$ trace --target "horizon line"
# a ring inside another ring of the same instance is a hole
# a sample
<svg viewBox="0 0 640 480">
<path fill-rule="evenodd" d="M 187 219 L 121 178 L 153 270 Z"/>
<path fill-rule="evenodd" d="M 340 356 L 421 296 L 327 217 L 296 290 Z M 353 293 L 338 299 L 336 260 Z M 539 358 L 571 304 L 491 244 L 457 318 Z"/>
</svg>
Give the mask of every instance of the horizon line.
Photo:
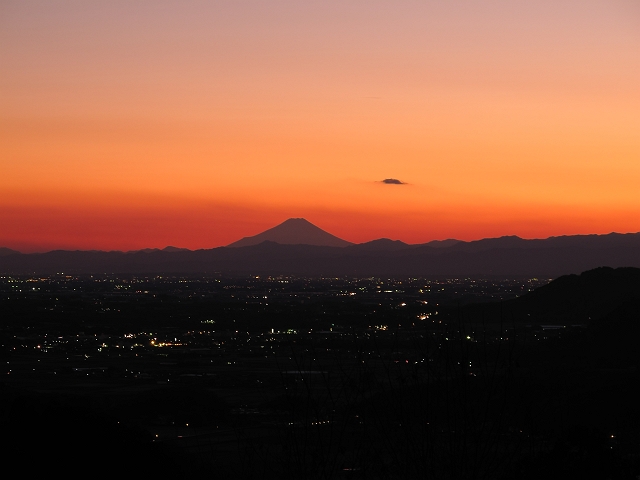
<svg viewBox="0 0 640 480">
<path fill-rule="evenodd" d="M 351 244 L 350 245 L 339 247 L 329 247 L 332 248 L 347 248 L 351 246 L 363 245 L 369 243 L 381 240 L 398 241 L 408 246 L 423 246 L 435 242 L 453 241 L 465 243 L 470 243 L 487 240 L 506 238 L 516 238 L 527 241 L 542 240 L 546 240 L 554 238 L 571 237 L 603 236 L 614 235 L 633 235 L 640 234 L 640 231 L 623 232 L 611 231 L 606 233 L 569 234 L 553 235 L 546 237 L 531 237 L 527 238 L 514 234 L 491 237 L 483 237 L 470 240 L 462 240 L 451 237 L 440 239 L 435 239 L 420 243 L 407 243 L 399 239 L 393 239 L 389 237 L 381 237 L 359 243 L 353 242 L 337 237 Z M 232 244 L 245 238 L 250 238 L 259 235 L 264 232 L 239 239 L 224 245 L 198 248 L 178 247 L 174 245 L 167 245 L 163 247 L 146 247 L 125 250 L 119 249 L 108 249 L 90 248 L 84 249 L 71 247 L 67 248 L 63 247 L 39 250 L 28 251 L 24 251 L 5 245 L 0 245 L 0 249 L 5 249 L 25 255 L 34 254 L 44 254 L 58 251 L 73 252 L 133 253 L 140 252 L 147 250 L 156 251 L 163 251 L 168 248 L 185 251 L 193 252 L 201 250 L 210 250 L 218 248 L 227 248 Z M 270 240 L 266 240 L 260 243 L 268 242 L 277 243 L 283 245 L 308 245 L 303 243 L 297 244 L 284 244 Z M 229 247 L 232 248 L 247 248 L 245 247 Z M 307 220 L 301 217 L 294 218 Z M 285 222 L 281 222 L 277 226 Z"/>
</svg>

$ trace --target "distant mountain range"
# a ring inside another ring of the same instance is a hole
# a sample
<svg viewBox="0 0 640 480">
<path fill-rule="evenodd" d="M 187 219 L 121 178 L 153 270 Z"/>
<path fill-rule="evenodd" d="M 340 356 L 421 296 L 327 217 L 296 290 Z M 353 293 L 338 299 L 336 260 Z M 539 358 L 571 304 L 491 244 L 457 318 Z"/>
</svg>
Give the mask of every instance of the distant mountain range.
<svg viewBox="0 0 640 480">
<path fill-rule="evenodd" d="M 56 251 L 34 254 L 24 254 L 0 247 L 0 274 L 90 273 L 161 273 L 208 274 L 216 273 L 244 275 L 249 274 L 273 275 L 286 274 L 317 276 L 422 276 L 427 277 L 492 276 L 555 277 L 563 274 L 578 273 L 601 266 L 620 267 L 640 267 L 640 233 L 551 237 L 546 239 L 525 240 L 514 235 L 467 242 L 453 239 L 414 245 L 388 239 L 380 239 L 360 244 L 353 244 L 328 233 L 303 219 L 290 219 L 279 225 L 252 237 L 246 237 L 225 247 L 192 251 L 173 247 L 126 252 L 80 251 Z"/>
</svg>

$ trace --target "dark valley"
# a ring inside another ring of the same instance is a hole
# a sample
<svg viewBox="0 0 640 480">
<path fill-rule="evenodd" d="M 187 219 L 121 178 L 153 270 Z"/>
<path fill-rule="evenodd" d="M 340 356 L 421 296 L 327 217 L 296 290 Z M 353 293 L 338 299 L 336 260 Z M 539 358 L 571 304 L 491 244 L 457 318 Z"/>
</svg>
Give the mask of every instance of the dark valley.
<svg viewBox="0 0 640 480">
<path fill-rule="evenodd" d="M 640 417 L 634 392 L 640 378 L 637 345 L 640 334 L 640 269 L 606 267 L 557 278 L 434 278 L 175 275 L 68 274 L 3 276 L 0 283 L 2 381 L 0 385 L 2 410 L 1 426 L 8 456 L 31 471 L 45 473 L 62 458 L 72 457 L 99 467 L 101 472 L 146 474 L 161 467 L 162 475 L 206 475 L 224 479 L 275 478 L 451 478 L 590 478 L 633 479 L 640 473 Z"/>
</svg>

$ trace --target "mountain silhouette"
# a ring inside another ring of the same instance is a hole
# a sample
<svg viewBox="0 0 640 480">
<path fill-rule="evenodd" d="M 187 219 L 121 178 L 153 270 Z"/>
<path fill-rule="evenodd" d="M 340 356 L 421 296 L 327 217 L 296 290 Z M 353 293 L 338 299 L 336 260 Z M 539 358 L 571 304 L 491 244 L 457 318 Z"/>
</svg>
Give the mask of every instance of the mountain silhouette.
<svg viewBox="0 0 640 480">
<path fill-rule="evenodd" d="M 163 249 L 162 250 L 162 251 L 167 252 L 186 252 L 190 251 L 189 249 L 185 248 L 181 248 L 173 246 L 168 246 Z"/>
<path fill-rule="evenodd" d="M 353 244 L 329 233 L 312 224 L 303 218 L 290 218 L 282 223 L 259 234 L 241 239 L 228 245 L 228 247 L 244 247 L 256 245 L 266 241 L 287 245 L 306 245 L 336 247 L 345 247 Z"/>
<path fill-rule="evenodd" d="M 398 240 L 393 240 L 386 238 L 379 239 L 364 243 L 354 245 L 350 246 L 353 251 L 366 252 L 398 251 L 401 250 L 414 248 L 415 247 Z"/>
<path fill-rule="evenodd" d="M 444 240 L 433 240 L 427 243 L 423 244 L 423 245 L 428 246 L 434 248 L 447 248 L 452 246 L 458 243 L 461 243 L 461 241 L 456 239 L 446 239 Z"/>
<path fill-rule="evenodd" d="M 586 271 L 580 274 L 564 275 L 541 287 L 519 298 L 504 303 L 514 305 L 530 317 L 551 318 L 574 317 L 573 320 L 579 323 L 585 323 L 589 320 L 603 317 L 612 310 L 631 300 L 640 301 L 640 269 L 631 267 L 619 268 L 601 267 Z"/>
<path fill-rule="evenodd" d="M 413 245 L 387 239 L 382 239 L 353 246 L 302 219 L 292 219 L 253 237 L 245 238 L 226 247 L 194 250 L 152 249 L 129 252 L 73 251 L 58 250 L 44 253 L 22 254 L 17 252 L 0 256 L 0 274 L 98 273 L 204 273 L 281 275 L 286 274 L 311 276 L 330 275 L 417 277 L 430 277 L 491 276 L 552 278 L 571 273 L 575 274 L 599 267 L 640 267 L 640 233 L 622 234 L 564 236 L 530 240 L 513 237 L 505 237 L 468 242 L 455 240 Z"/>
<path fill-rule="evenodd" d="M 585 325 L 608 317 L 617 318 L 614 312 L 618 310 L 629 311 L 629 306 L 635 309 L 636 313 L 640 312 L 640 268 L 628 267 L 611 268 L 607 267 L 600 267 L 577 274 L 563 275 L 547 284 L 516 298 L 498 302 L 465 305 L 464 317 L 467 321 L 479 323 L 489 318 L 498 319 L 511 323 L 540 324 Z"/>
</svg>

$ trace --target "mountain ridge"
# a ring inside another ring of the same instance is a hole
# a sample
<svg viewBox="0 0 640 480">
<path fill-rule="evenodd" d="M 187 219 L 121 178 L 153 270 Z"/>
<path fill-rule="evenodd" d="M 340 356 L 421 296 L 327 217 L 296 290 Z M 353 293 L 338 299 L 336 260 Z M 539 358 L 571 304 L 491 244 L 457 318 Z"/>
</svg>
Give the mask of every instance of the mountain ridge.
<svg viewBox="0 0 640 480">
<path fill-rule="evenodd" d="M 435 277 L 480 276 L 555 277 L 560 275 L 583 272 L 598 267 L 640 267 L 640 233 L 617 233 L 552 237 L 545 239 L 523 239 L 514 235 L 469 241 L 451 239 L 420 244 L 407 244 L 399 240 L 379 239 L 359 244 L 353 244 L 328 233 L 304 219 L 297 218 L 288 220 L 259 234 L 239 240 L 227 246 L 210 249 L 189 250 L 170 246 L 163 249 L 145 249 L 134 251 L 71 251 L 59 250 L 43 253 L 23 254 L 10 249 L 0 249 L 0 274 L 43 274 L 60 272 L 81 273 L 219 273 L 235 275 L 260 274 L 324 276 L 348 275 L 353 276 L 412 276 Z"/>
<path fill-rule="evenodd" d="M 475 318 L 480 317 L 484 310 L 485 316 L 502 317 L 512 321 L 531 323 L 541 323 L 586 324 L 604 318 L 614 310 L 627 303 L 640 301 L 640 267 L 598 267 L 580 273 L 563 275 L 546 284 L 513 299 L 506 300 L 499 304 L 469 305 L 468 312 L 476 311 Z"/>
<path fill-rule="evenodd" d="M 236 275 L 254 274 L 316 276 L 385 276 L 394 277 L 407 276 L 440 277 L 479 276 L 535 277 L 551 278 L 565 274 L 578 273 L 601 266 L 618 267 L 640 267 L 640 233 L 630 237 L 604 238 L 602 244 L 591 242 L 580 246 L 580 238 L 567 245 L 558 245 L 542 240 L 530 246 L 527 240 L 516 248 L 506 248 L 498 242 L 494 245 L 489 241 L 480 248 L 454 245 L 444 248 L 425 245 L 390 248 L 331 247 L 307 245 L 284 245 L 268 241 L 245 247 L 221 247 L 191 251 L 112 252 L 80 251 L 57 251 L 33 254 L 16 254 L 0 256 L 0 274 L 68 273 L 197 273 L 210 274 L 215 272 Z"/>
<path fill-rule="evenodd" d="M 289 245 L 300 244 L 319 246 L 341 247 L 345 247 L 353 244 L 329 233 L 325 231 L 303 218 L 289 218 L 283 222 L 256 235 L 245 237 L 226 246 L 233 248 L 251 246 L 257 245 L 265 241 L 272 241 L 281 244 Z"/>
</svg>

